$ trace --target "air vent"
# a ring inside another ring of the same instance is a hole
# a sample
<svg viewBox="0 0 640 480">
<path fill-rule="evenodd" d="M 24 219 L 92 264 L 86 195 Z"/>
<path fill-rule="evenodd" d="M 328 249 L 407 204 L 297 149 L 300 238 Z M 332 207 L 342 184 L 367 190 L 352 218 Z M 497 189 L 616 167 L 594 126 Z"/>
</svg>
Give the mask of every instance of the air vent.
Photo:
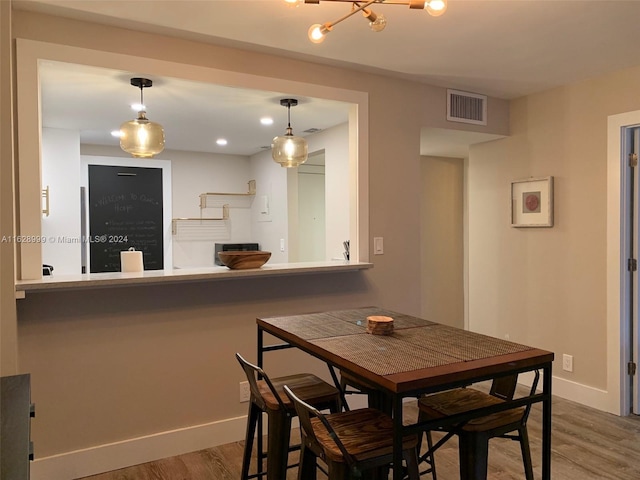
<svg viewBox="0 0 640 480">
<path fill-rule="evenodd" d="M 271 149 L 271 146 L 269 145 L 265 146 L 260 146 L 260 149 L 267 150 L 267 149 Z"/>
<path fill-rule="evenodd" d="M 303 133 L 316 133 L 322 130 L 323 129 L 315 128 L 310 128 L 308 129 L 303 131 Z"/>
<path fill-rule="evenodd" d="M 487 96 L 466 92 L 447 89 L 447 120 L 455 122 L 483 125 L 487 125 Z"/>
</svg>

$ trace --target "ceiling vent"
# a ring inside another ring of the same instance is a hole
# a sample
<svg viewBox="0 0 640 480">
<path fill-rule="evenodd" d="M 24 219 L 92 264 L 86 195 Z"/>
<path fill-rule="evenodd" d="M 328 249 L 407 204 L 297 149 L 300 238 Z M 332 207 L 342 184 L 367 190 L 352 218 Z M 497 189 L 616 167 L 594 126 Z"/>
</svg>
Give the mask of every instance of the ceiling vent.
<svg viewBox="0 0 640 480">
<path fill-rule="evenodd" d="M 323 129 L 313 127 L 303 131 L 303 133 L 316 133 L 322 130 Z"/>
<path fill-rule="evenodd" d="M 481 125 L 487 125 L 487 96 L 455 90 L 447 89 L 447 119 L 448 121 Z"/>
</svg>

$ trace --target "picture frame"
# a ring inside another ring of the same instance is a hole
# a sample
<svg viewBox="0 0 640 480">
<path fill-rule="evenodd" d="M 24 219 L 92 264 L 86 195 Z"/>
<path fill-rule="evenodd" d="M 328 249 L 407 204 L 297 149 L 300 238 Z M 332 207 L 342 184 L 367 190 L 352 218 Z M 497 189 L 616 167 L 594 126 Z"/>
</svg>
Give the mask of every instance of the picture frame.
<svg viewBox="0 0 640 480">
<path fill-rule="evenodd" d="M 554 218 L 553 213 L 553 187 L 554 185 L 553 176 L 532 178 L 514 181 L 511 184 L 511 227 L 553 227 Z"/>
</svg>

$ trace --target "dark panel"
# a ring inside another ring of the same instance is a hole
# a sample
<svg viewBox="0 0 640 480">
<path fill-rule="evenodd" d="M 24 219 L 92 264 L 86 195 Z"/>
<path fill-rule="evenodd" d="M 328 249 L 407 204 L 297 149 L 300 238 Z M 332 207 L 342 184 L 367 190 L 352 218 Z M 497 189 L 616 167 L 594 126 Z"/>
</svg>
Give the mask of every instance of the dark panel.
<svg viewBox="0 0 640 480">
<path fill-rule="evenodd" d="M 144 270 L 158 270 L 164 268 L 162 168 L 123 167 L 119 166 L 89 165 L 89 224 L 90 246 L 90 273 L 120 271 L 120 252 L 132 247 L 143 252 Z"/>
</svg>

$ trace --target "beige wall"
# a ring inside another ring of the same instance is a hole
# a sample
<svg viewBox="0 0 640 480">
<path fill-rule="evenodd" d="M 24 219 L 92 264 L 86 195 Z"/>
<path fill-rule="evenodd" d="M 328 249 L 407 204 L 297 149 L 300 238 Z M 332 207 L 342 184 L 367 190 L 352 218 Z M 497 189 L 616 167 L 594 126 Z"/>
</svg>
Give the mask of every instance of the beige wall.
<svg viewBox="0 0 640 480">
<path fill-rule="evenodd" d="M 551 350 L 556 353 L 555 376 L 598 390 L 605 390 L 607 386 L 606 252 L 607 202 L 607 116 L 640 109 L 640 68 L 636 67 L 580 83 L 555 89 L 513 101 L 511 111 L 511 138 L 471 147 L 468 176 L 469 240 L 469 324 L 471 329 L 501 337 L 508 334 L 512 340 Z M 555 176 L 555 226 L 551 228 L 510 228 L 510 181 L 549 175 Z M 564 372 L 561 367 L 562 353 L 574 355 L 574 373 Z"/>
<path fill-rule="evenodd" d="M 421 242 L 422 273 L 421 312 L 423 317 L 460 328 L 464 327 L 463 262 L 464 257 L 463 242 L 463 185 L 464 159 L 424 156 L 421 161 L 422 193 L 422 206 L 421 223 L 422 227 Z"/>
<path fill-rule="evenodd" d="M 7 2 L 0 2 L 0 238 L 13 235 L 13 175 L 13 117 L 12 94 L 12 68 L 13 56 L 11 36 L 12 32 L 12 17 L 11 4 Z M 11 375 L 17 373 L 17 357 L 16 316 L 14 281 L 14 243 L 6 241 L 0 241 L 0 375 Z"/>
<path fill-rule="evenodd" d="M 237 351 L 255 360 L 256 339 L 254 319 L 258 316 L 373 305 L 419 315 L 421 308 L 421 270 L 414 254 L 420 250 L 420 184 L 419 133 L 425 122 L 440 123 L 444 110 L 425 110 L 427 100 L 444 94 L 444 89 L 298 61 L 23 12 L 14 12 L 14 36 L 170 61 L 364 91 L 370 95 L 369 116 L 369 237 L 382 236 L 385 240 L 385 255 L 372 257 L 374 268 L 364 273 L 332 274 L 215 282 L 123 289 L 99 289 L 91 291 L 29 294 L 18 302 L 19 370 L 32 373 L 33 397 L 38 406 L 38 416 L 31 426 L 38 458 L 131 438 L 245 415 L 246 404 L 237 403 L 238 384 L 243 375 L 232 354 Z M 275 374 L 290 370 L 290 365 L 325 373 L 327 369 L 297 351 L 272 354 L 266 365 Z M 498 100 L 488 133 L 504 133 L 508 116 L 507 102 Z"/>
</svg>

